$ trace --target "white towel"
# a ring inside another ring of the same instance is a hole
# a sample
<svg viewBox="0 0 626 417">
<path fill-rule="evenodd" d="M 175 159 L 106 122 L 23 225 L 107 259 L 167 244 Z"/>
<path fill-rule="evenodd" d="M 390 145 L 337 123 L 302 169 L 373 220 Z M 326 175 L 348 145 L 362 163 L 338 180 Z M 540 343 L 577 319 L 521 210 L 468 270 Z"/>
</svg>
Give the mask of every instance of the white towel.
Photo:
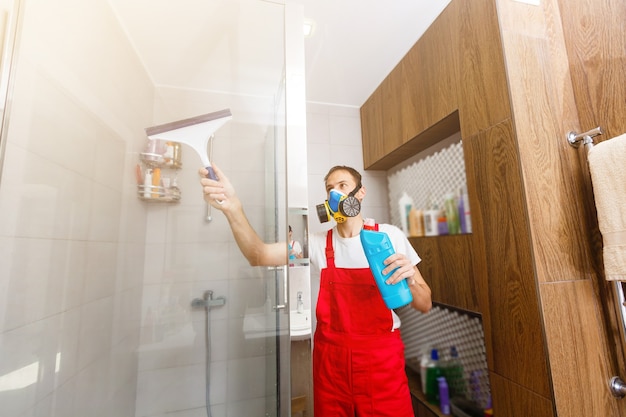
<svg viewBox="0 0 626 417">
<path fill-rule="evenodd" d="M 602 142 L 589 149 L 588 159 L 593 187 L 594 196 L 596 204 L 599 228 L 603 238 L 603 257 L 606 280 L 617 281 L 626 281 L 626 134 L 622 135 Z"/>
</svg>

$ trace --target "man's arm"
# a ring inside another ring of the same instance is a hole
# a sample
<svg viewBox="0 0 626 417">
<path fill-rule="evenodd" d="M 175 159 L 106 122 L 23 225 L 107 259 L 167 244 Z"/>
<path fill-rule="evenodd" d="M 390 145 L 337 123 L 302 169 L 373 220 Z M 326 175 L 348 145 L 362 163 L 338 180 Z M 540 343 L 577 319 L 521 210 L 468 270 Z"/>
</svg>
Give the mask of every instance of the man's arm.
<svg viewBox="0 0 626 417">
<path fill-rule="evenodd" d="M 268 244 L 262 241 L 247 219 L 241 203 L 235 192 L 234 188 L 226 176 L 217 166 L 212 165 L 219 179 L 217 182 L 206 177 L 208 171 L 203 168 L 198 171 L 201 177 L 200 182 L 203 188 L 204 198 L 211 206 L 223 212 L 228 221 L 237 244 L 241 252 L 252 266 L 275 266 L 288 264 L 287 246 L 285 242 L 280 242 Z"/>
</svg>

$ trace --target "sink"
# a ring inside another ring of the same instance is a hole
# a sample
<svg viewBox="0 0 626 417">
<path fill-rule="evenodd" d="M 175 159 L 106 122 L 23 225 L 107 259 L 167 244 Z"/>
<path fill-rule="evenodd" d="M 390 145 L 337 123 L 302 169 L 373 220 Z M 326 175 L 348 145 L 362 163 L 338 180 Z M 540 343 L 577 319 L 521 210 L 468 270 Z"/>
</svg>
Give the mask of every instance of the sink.
<svg viewBox="0 0 626 417">
<path fill-rule="evenodd" d="M 311 311 L 310 309 L 304 310 L 300 313 L 295 310 L 290 311 L 290 335 L 292 340 L 305 340 L 311 338 Z"/>
<path fill-rule="evenodd" d="M 246 339 L 252 338 L 267 337 L 275 336 L 277 331 L 276 327 L 277 317 L 275 312 L 269 311 L 263 307 L 258 308 L 247 308 L 244 317 L 243 329 Z M 311 338 L 311 309 L 298 313 L 296 310 L 290 311 L 289 321 L 290 325 L 289 333 L 292 340 L 305 340 Z M 285 325 L 278 330 L 278 334 L 286 334 L 286 325 L 287 321 L 286 312 L 280 312 L 279 322 Z"/>
</svg>

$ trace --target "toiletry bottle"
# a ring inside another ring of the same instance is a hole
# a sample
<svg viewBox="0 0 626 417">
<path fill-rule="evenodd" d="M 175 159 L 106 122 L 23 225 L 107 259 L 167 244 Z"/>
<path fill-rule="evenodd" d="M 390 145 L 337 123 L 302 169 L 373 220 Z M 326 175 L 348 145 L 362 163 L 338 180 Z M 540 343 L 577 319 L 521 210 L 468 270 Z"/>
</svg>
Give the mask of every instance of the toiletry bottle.
<svg viewBox="0 0 626 417">
<path fill-rule="evenodd" d="M 419 237 L 424 236 L 424 220 L 423 211 L 412 208 L 409 215 L 409 237 Z"/>
<path fill-rule="evenodd" d="M 435 405 L 439 405 L 439 391 L 437 378 L 441 376 L 441 371 L 439 365 L 439 358 L 437 349 L 432 349 L 431 352 L 430 362 L 427 364 L 426 371 L 426 398 L 428 402 Z"/>
<path fill-rule="evenodd" d="M 459 215 L 462 229 L 462 233 L 471 233 L 472 231 L 471 216 L 468 196 L 467 191 L 467 187 L 465 184 L 461 189 L 459 197 Z"/>
<path fill-rule="evenodd" d="M 179 188 L 177 185 L 177 177 L 174 177 L 171 182 L 170 191 L 171 197 L 175 200 L 181 199 L 180 198 L 181 193 Z"/>
<path fill-rule="evenodd" d="M 461 397 L 466 397 L 465 389 L 464 371 L 463 366 L 459 358 L 457 347 L 453 346 L 450 349 L 450 357 L 447 359 L 442 367 L 442 373 L 446 378 L 449 390 L 450 398 Z"/>
<path fill-rule="evenodd" d="M 424 226 L 425 236 L 438 236 L 438 223 L 439 211 L 436 205 L 427 210 L 424 213 Z"/>
<path fill-rule="evenodd" d="M 481 389 L 480 378 L 481 372 L 477 370 L 471 372 L 469 380 L 471 393 L 470 394 L 471 400 L 480 405 L 481 403 Z"/>
<path fill-rule="evenodd" d="M 146 169 L 145 176 L 143 186 L 143 197 L 146 198 L 151 198 L 152 177 L 152 170 L 148 169 L 147 171 Z"/>
<path fill-rule="evenodd" d="M 444 206 L 447 222 L 448 234 L 453 235 L 460 233 L 460 226 L 458 208 L 457 199 L 452 193 L 448 193 L 445 197 L 444 202 Z"/>
<path fill-rule="evenodd" d="M 161 179 L 161 169 L 159 168 L 154 168 L 152 171 L 152 186 L 151 191 L 152 189 L 152 195 L 151 193 L 152 198 L 159 198 L 161 195 L 160 189 Z"/>
<path fill-rule="evenodd" d="M 409 236 L 409 231 L 408 227 L 409 223 L 408 218 L 409 218 L 409 214 L 413 206 L 413 201 L 411 197 L 404 191 L 399 201 L 399 214 L 400 218 L 401 228 L 405 234 L 405 236 Z"/>
<path fill-rule="evenodd" d="M 446 214 L 445 209 L 442 208 L 442 209 L 438 211 L 437 225 L 438 235 L 447 235 L 448 233 L 448 227 Z"/>
<path fill-rule="evenodd" d="M 430 362 L 431 350 L 429 347 L 426 347 L 423 352 L 420 361 L 420 377 L 421 387 L 423 394 L 426 394 L 427 380 L 427 369 Z"/>
<path fill-rule="evenodd" d="M 446 378 L 442 376 L 437 378 L 438 383 L 439 403 L 441 414 L 446 415 L 450 415 L 451 412 L 450 407 L 450 398 L 448 386 Z"/>
<path fill-rule="evenodd" d="M 364 227 L 360 234 L 360 239 L 369 265 L 381 294 L 386 305 L 389 309 L 395 309 L 409 304 L 413 298 L 407 282 L 404 280 L 392 285 L 386 283 L 386 280 L 393 274 L 394 270 L 385 275 L 381 272 L 385 267 L 384 260 L 395 253 L 395 251 L 387 234 L 386 233 L 373 230 L 369 230 Z"/>
</svg>

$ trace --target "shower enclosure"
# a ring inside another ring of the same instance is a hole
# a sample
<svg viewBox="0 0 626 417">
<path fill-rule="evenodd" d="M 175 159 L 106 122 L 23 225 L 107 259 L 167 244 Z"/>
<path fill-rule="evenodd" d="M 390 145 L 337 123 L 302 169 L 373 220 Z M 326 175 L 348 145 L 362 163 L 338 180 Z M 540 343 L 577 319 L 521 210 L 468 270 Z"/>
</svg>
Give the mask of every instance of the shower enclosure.
<svg viewBox="0 0 626 417">
<path fill-rule="evenodd" d="M 230 176 L 252 225 L 267 242 L 287 241 L 286 114 L 286 25 L 291 7 L 276 2 L 225 0 L 182 1 L 124 0 L 2 0 L 2 93 L 6 95 L 0 147 L 0 414 L 13 417 L 55 416 L 60 417 L 176 417 L 227 416 L 287 416 L 289 411 L 288 332 L 284 268 L 251 268 L 239 251 L 224 216 L 213 208 L 209 217 L 198 181 L 199 157 L 182 145 L 182 168 L 161 173 L 176 181 L 182 196 L 179 202 L 154 203 L 138 198 L 135 170 L 146 144 L 145 127 L 228 108 L 234 118 L 216 132 L 211 151 L 213 162 Z M 210 315 L 191 305 L 209 291 L 226 304 L 211 308 Z M 206 366 L 205 317 L 209 316 L 211 337 L 210 366 Z"/>
</svg>

